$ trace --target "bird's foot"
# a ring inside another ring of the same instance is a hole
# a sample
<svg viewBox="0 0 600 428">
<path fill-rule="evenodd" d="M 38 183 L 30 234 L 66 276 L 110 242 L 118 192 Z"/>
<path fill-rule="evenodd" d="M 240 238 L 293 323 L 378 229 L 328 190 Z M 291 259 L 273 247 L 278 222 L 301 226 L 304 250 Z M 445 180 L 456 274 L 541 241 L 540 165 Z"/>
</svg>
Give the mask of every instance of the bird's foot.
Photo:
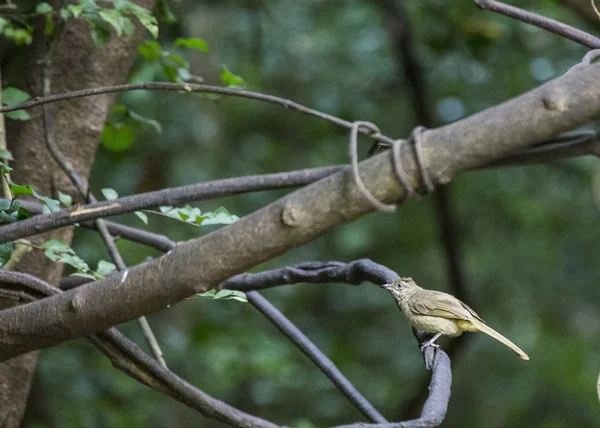
<svg viewBox="0 0 600 428">
<path fill-rule="evenodd" d="M 441 347 L 434 342 L 441 336 L 441 333 L 436 333 L 435 336 L 428 341 L 423 344 L 420 348 L 421 352 L 424 352 L 424 349 L 428 347 L 440 348 L 438 347 Z"/>
<path fill-rule="evenodd" d="M 440 345 L 436 344 L 433 340 L 430 340 L 423 344 L 420 348 L 421 352 L 424 352 L 425 348 L 430 347 L 436 348 L 440 348 Z"/>
</svg>

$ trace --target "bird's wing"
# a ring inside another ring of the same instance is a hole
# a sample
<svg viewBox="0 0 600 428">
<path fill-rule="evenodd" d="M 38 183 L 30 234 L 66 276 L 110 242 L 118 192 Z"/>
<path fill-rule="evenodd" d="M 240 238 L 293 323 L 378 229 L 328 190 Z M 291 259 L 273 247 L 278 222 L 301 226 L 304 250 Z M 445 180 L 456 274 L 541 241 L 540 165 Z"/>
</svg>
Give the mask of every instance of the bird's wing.
<svg viewBox="0 0 600 428">
<path fill-rule="evenodd" d="M 469 320 L 474 318 L 481 319 L 473 310 L 456 298 L 446 293 L 429 290 L 418 290 L 409 301 L 409 307 L 413 313 L 421 315 L 434 316 L 444 318 Z"/>
</svg>

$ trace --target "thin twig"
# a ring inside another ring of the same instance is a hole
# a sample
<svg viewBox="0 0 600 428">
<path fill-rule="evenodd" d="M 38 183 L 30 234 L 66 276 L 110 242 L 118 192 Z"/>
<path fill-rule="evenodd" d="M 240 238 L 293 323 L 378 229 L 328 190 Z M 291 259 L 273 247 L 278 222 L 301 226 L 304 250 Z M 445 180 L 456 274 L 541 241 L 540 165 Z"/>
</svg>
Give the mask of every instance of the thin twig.
<svg viewBox="0 0 600 428">
<path fill-rule="evenodd" d="M 518 20 L 538 27 L 576 42 L 593 49 L 600 48 L 600 38 L 594 36 L 583 31 L 549 18 L 509 5 L 493 0 L 474 0 L 474 2 L 480 9 L 493 11 Z"/>
<path fill-rule="evenodd" d="M 233 89 L 201 84 L 157 82 L 146 82 L 148 83 L 128 84 L 87 89 L 35 98 L 17 105 L 0 107 L 0 113 L 4 113 L 17 110 L 30 108 L 39 105 L 78 98 L 111 93 L 118 93 L 139 90 L 162 91 L 174 91 L 194 93 L 212 93 L 258 100 L 280 105 L 288 109 L 319 118 L 348 129 L 352 128 L 352 122 L 304 106 L 291 100 L 271 95 L 238 89 Z M 382 142 L 392 143 L 394 140 L 381 134 L 371 135 L 368 130 L 362 128 L 359 132 L 376 140 Z"/>
<path fill-rule="evenodd" d="M 254 306 L 266 317 L 308 357 L 334 384 L 359 411 L 368 419 L 373 422 L 382 423 L 388 422 L 352 384 L 323 352 L 286 317 L 257 291 L 250 291 L 246 293 L 249 302 Z"/>
<path fill-rule="evenodd" d="M 92 336 L 86 339 L 99 349 L 103 354 L 109 358 L 115 367 L 129 376 L 156 390 L 169 395 L 178 401 L 198 411 L 206 417 L 213 418 L 238 427 L 267 428 L 278 428 L 278 426 L 268 421 L 252 416 L 206 394 L 172 372 L 147 355 L 134 343 L 121 334 L 117 329 L 112 328 L 107 331 Z M 3 287 L 10 286 L 25 288 L 26 292 L 20 290 L 1 289 L 0 293 L 5 293 L 26 302 L 53 295 L 60 294 L 61 290 L 49 284 L 30 274 L 0 270 L 0 283 Z"/>
<path fill-rule="evenodd" d="M 600 11 L 597 7 L 595 3 L 595 0 L 590 0 L 591 5 L 594 11 L 598 17 L 599 19 L 600 17 Z"/>
<path fill-rule="evenodd" d="M 0 178 L 2 189 L 2 194 L 5 199 L 12 200 L 12 193 L 8 184 L 8 181 L 10 177 L 10 173 L 6 173 L 2 174 L 0 171 L 1 176 Z M 0 150 L 7 150 L 6 130 L 5 123 L 5 115 L 0 114 Z M 2 95 L 3 85 L 1 69 L 2 65 L 0 62 L 0 107 L 2 107 Z M 4 158 L 5 159 L 0 159 L 6 166 L 9 162 L 8 159 Z"/>
</svg>

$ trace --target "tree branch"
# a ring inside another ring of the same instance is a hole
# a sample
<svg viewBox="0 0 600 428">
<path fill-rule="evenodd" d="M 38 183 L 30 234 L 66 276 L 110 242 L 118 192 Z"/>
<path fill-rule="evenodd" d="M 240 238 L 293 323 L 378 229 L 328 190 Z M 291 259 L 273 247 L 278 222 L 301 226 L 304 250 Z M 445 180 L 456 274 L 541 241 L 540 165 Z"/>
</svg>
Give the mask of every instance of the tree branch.
<svg viewBox="0 0 600 428">
<path fill-rule="evenodd" d="M 333 428 L 426 428 L 435 427 L 441 424 L 444 420 L 451 392 L 452 373 L 451 372 L 450 360 L 446 353 L 440 349 L 436 350 L 433 363 L 431 379 L 429 386 L 429 395 L 422 409 L 420 417 L 417 419 L 401 422 L 397 422 L 380 424 L 370 424 L 360 423 L 337 426 Z"/>
<path fill-rule="evenodd" d="M 282 173 L 249 176 L 218 180 L 134 195 L 73 208 L 0 227 L 0 242 L 7 241 L 29 236 L 43 230 L 47 231 L 77 223 L 87 228 L 96 228 L 93 224 L 87 221 L 81 221 L 82 216 L 90 221 L 98 218 L 129 213 L 142 209 L 151 208 L 162 205 L 176 205 L 186 202 L 212 199 L 232 194 L 278 189 L 306 185 L 332 174 L 343 170 L 345 166 L 329 167 L 301 170 Z M 516 154 L 511 154 L 499 160 L 472 169 L 484 169 L 513 166 L 540 164 L 587 155 L 600 156 L 600 134 L 595 131 L 582 131 L 559 136 Z M 108 222 L 109 228 L 114 231 L 113 235 L 124 235 L 133 234 L 136 240 L 143 240 L 146 235 L 151 242 L 154 238 L 152 233 L 114 223 Z M 27 200 L 20 200 L 21 205 L 33 213 L 41 213 L 41 205 Z M 70 217 L 73 210 L 80 210 L 76 216 Z"/>
<path fill-rule="evenodd" d="M 207 417 L 219 420 L 238 427 L 259 428 L 277 428 L 278 426 L 269 422 L 245 413 L 204 393 L 173 373 L 143 352 L 138 346 L 123 335 L 116 328 L 112 328 L 107 331 L 86 338 L 109 359 L 117 369 L 153 389 L 169 395 L 186 405 L 198 411 Z M 62 294 L 61 290 L 45 282 L 30 274 L 0 270 L 0 283 L 3 287 L 10 286 L 25 290 L 18 295 L 23 297 L 22 301 L 31 301 L 48 296 Z"/>
<path fill-rule="evenodd" d="M 347 129 L 352 128 L 352 122 L 347 121 L 329 114 L 312 109 L 290 100 L 271 95 L 243 90 L 200 84 L 156 82 L 146 82 L 148 83 L 129 84 L 87 89 L 42 97 L 38 97 L 16 105 L 0 107 L 0 113 L 4 113 L 33 107 L 44 104 L 104 94 L 125 92 L 139 90 L 162 91 L 175 91 L 191 93 L 210 93 L 252 99 L 280 105 L 287 109 L 295 111 L 322 119 Z M 380 142 L 393 143 L 393 139 L 379 134 L 375 135 L 361 128 L 359 132 Z"/>
<path fill-rule="evenodd" d="M 374 210 L 357 191 L 345 170 L 288 195 L 226 227 L 178 246 L 165 256 L 127 271 L 122 275 L 107 278 L 49 298 L 0 312 L 0 359 L 4 360 L 25 352 L 105 330 L 109 327 L 161 309 L 195 293 L 214 288 L 225 279 L 314 239 L 336 226 L 348 222 Z M 600 65 L 594 64 L 581 70 L 567 74 L 515 99 L 444 127 L 423 132 L 424 162 L 435 184 L 444 184 L 460 173 L 492 162 L 563 132 L 576 128 L 600 115 Z M 365 184 L 379 200 L 390 203 L 398 201 L 403 195 L 403 189 L 396 181 L 390 161 L 390 152 L 385 152 L 363 161 L 360 167 Z M 405 171 L 414 188 L 418 187 L 419 175 L 409 149 L 405 146 Z"/>
<path fill-rule="evenodd" d="M 179 205 L 187 202 L 214 199 L 220 197 L 257 191 L 272 190 L 301 186 L 314 182 L 342 169 L 342 167 L 325 167 L 323 168 L 306 169 L 289 172 L 239 177 L 211 181 L 155 191 L 124 197 L 109 201 L 102 201 L 82 206 L 76 206 L 57 212 L 32 218 L 0 227 L 0 242 L 12 241 L 20 236 L 27 236 L 94 219 L 134 212 L 138 210 L 154 208 L 161 205 Z"/>
<path fill-rule="evenodd" d="M 590 34 L 555 20 L 541 16 L 531 12 L 493 0 L 474 0 L 474 2 L 480 9 L 493 11 L 518 20 L 538 27 L 576 42 L 593 49 L 600 48 L 600 38 L 594 36 Z"/>
</svg>

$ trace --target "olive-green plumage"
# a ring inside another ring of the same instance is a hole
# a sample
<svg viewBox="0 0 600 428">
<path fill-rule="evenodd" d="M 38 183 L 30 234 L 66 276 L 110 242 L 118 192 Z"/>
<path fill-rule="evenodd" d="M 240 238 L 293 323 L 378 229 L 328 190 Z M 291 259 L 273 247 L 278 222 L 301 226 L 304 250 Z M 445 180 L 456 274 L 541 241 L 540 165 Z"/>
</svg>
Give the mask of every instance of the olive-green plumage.
<svg viewBox="0 0 600 428">
<path fill-rule="evenodd" d="M 511 349 L 522 359 L 529 360 L 528 356 L 517 346 L 508 339 L 485 324 L 475 311 L 456 298 L 449 294 L 442 292 L 424 289 L 420 287 L 410 278 L 402 278 L 392 283 L 381 285 L 393 295 L 399 307 L 416 329 L 436 334 L 430 345 L 441 335 L 453 337 L 458 336 L 465 332 L 482 332 L 492 337 Z"/>
</svg>

